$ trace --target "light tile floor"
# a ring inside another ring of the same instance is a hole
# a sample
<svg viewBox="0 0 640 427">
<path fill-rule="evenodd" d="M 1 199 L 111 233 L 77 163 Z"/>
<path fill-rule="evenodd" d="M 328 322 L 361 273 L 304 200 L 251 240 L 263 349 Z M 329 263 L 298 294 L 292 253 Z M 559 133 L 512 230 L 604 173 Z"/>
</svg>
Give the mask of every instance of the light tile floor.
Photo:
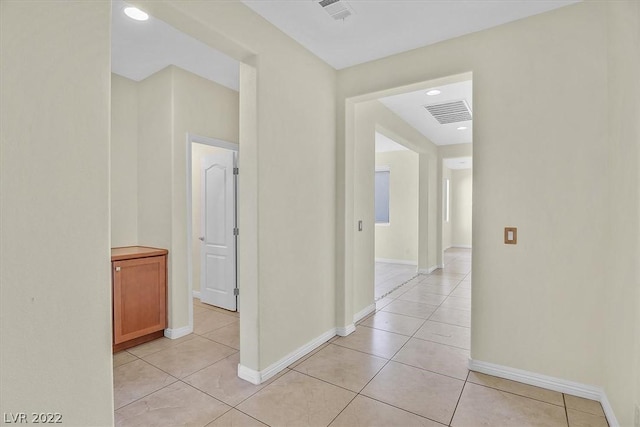
<svg viewBox="0 0 640 427">
<path fill-rule="evenodd" d="M 456 250 L 447 253 L 453 266 L 427 276 L 421 275 L 379 302 L 377 312 L 360 322 L 355 332 L 346 337 L 335 337 L 264 384 L 256 386 L 239 379 L 236 374 L 238 359 L 238 315 L 195 301 L 196 333 L 177 340 L 160 339 L 114 355 L 115 420 L 118 426 L 333 426 L 456 426 L 581 426 L 606 427 L 607 423 L 600 403 L 478 373 L 468 371 L 470 305 L 462 303 L 471 288 L 469 251 Z"/>
<path fill-rule="evenodd" d="M 378 299 L 398 286 L 404 283 L 417 275 L 416 271 L 417 269 L 415 265 L 407 265 L 391 263 L 375 262 L 375 298 Z"/>
</svg>

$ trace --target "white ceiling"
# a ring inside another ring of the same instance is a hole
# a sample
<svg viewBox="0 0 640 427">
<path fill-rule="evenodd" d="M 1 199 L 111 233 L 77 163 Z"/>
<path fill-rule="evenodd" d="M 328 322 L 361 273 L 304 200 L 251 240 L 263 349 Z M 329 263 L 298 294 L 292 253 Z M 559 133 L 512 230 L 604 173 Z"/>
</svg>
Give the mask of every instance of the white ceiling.
<svg viewBox="0 0 640 427">
<path fill-rule="evenodd" d="M 378 153 L 383 152 L 402 151 L 409 150 L 409 149 L 382 134 L 378 132 L 375 132 L 375 152 Z"/>
<path fill-rule="evenodd" d="M 447 158 L 443 159 L 443 163 L 445 167 L 455 170 L 464 169 L 468 169 L 472 168 L 472 157 L 459 157 L 457 158 Z"/>
<path fill-rule="evenodd" d="M 473 112 L 472 81 L 465 81 L 457 83 L 449 84 L 382 98 L 379 99 L 384 105 L 416 129 L 436 145 L 446 145 L 468 143 L 472 143 L 472 120 L 462 122 L 446 124 L 440 124 L 423 106 L 458 100 L 465 100 Z M 437 89 L 441 91 L 440 95 L 430 96 L 425 93 L 431 89 Z M 466 131 L 456 129 L 462 126 L 467 127 Z"/>
<path fill-rule="evenodd" d="M 354 13 L 344 20 L 335 20 L 318 4 L 318 0 L 241 0 L 249 7 L 336 69 L 344 68 L 503 24 L 574 3 L 580 0 L 367 0 L 345 0 Z"/>
<path fill-rule="evenodd" d="M 241 0 L 248 6 L 331 65 L 338 69 L 369 61 L 543 12 L 579 1 L 572 0 L 345 0 L 354 13 L 343 21 L 332 19 L 315 0 Z M 112 72 L 139 81 L 171 64 L 235 90 L 239 88 L 239 65 L 237 61 L 153 17 L 144 22 L 134 21 L 124 15 L 123 9 L 128 5 L 121 0 L 112 0 Z M 437 87 L 443 92 L 438 96 L 428 97 L 424 90 L 383 98 L 379 100 L 438 146 L 471 142 L 472 129 L 471 122 L 441 125 L 424 109 L 423 105 L 465 98 L 472 109 L 471 81 Z M 468 126 L 465 131 L 456 130 L 460 125 Z"/>
<path fill-rule="evenodd" d="M 237 91 L 239 86 L 239 63 L 233 59 L 197 40 L 181 32 L 164 22 L 151 16 L 148 21 L 135 21 L 124 15 L 123 10 L 128 5 L 120 0 L 113 0 L 112 7 L 112 72 L 133 80 L 139 81 L 172 64 Z"/>
</svg>

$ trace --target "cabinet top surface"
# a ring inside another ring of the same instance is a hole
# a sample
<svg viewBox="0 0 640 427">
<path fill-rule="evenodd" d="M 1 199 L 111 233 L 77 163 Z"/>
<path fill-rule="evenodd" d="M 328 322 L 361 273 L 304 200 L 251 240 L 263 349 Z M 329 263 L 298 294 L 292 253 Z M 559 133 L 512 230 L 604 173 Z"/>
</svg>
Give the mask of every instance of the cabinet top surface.
<svg viewBox="0 0 640 427">
<path fill-rule="evenodd" d="M 165 249 L 151 247 L 139 246 L 131 246 L 129 247 L 120 247 L 111 249 L 111 261 L 115 261 L 128 259 L 141 258 L 155 256 L 165 255 L 169 252 Z"/>
</svg>

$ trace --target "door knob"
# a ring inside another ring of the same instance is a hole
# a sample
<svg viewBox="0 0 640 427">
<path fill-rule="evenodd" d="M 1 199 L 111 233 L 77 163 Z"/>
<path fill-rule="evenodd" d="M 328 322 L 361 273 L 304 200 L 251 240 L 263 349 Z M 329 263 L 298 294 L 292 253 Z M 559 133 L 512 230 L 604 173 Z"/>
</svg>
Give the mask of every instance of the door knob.
<svg viewBox="0 0 640 427">
<path fill-rule="evenodd" d="M 202 236 L 198 238 L 200 239 L 199 240 L 203 241 L 204 243 L 205 238 L 206 237 Z"/>
</svg>

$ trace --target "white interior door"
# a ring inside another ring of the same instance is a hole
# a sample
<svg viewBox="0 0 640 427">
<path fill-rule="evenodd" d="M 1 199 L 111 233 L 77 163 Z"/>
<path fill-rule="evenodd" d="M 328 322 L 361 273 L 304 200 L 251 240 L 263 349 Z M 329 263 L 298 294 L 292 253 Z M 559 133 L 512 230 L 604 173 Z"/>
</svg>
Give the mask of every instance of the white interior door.
<svg viewBox="0 0 640 427">
<path fill-rule="evenodd" d="M 219 152 L 205 156 L 202 160 L 201 169 L 202 184 L 201 215 L 202 220 L 201 253 L 201 301 L 230 310 L 237 311 L 237 298 L 234 291 L 236 287 L 236 247 L 235 182 L 234 169 L 236 162 L 236 153 L 231 150 L 219 150 Z"/>
</svg>

